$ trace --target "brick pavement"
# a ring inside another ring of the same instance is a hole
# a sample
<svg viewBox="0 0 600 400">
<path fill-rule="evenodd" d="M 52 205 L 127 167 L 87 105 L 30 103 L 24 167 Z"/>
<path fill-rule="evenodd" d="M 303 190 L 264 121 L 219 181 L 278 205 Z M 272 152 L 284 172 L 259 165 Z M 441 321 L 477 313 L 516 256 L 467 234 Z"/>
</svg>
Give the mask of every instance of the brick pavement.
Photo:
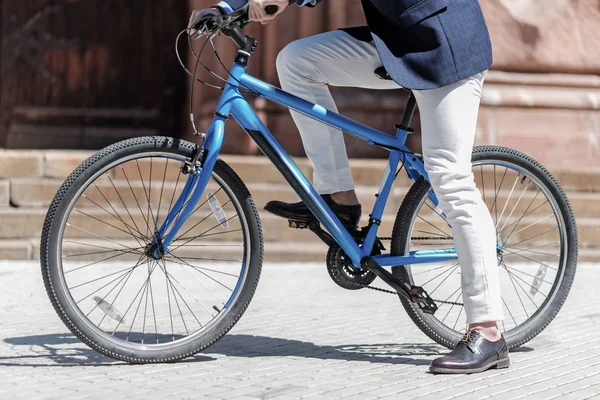
<svg viewBox="0 0 600 400">
<path fill-rule="evenodd" d="M 258 291 L 248 311 L 234 329 L 223 339 L 204 353 L 184 362 L 162 365 L 129 365 L 108 359 L 89 349 L 68 333 L 52 309 L 43 288 L 38 265 L 34 262 L 0 262 L 0 399 L 27 398 L 69 399 L 124 398 L 162 399 L 168 396 L 173 399 L 193 398 L 228 399 L 374 399 L 378 398 L 467 399 L 497 398 L 501 399 L 600 398 L 600 339 L 595 331 L 600 325 L 599 293 L 595 284 L 600 278 L 600 264 L 581 264 L 570 297 L 557 318 L 542 334 L 511 356 L 511 369 L 490 371 L 477 375 L 438 376 L 427 373 L 429 362 L 445 350 L 429 341 L 411 322 L 396 299 L 391 296 L 370 291 L 349 292 L 335 286 L 321 264 L 266 264 Z"/>
</svg>

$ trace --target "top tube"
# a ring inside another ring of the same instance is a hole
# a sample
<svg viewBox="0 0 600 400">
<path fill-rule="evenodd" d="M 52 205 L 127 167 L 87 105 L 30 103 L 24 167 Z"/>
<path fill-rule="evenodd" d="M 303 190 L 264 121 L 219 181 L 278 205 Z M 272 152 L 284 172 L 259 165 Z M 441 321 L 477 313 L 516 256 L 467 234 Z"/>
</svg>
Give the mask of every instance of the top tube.
<svg viewBox="0 0 600 400">
<path fill-rule="evenodd" d="M 318 104 L 314 104 L 253 77 L 244 72 L 234 77 L 245 86 L 254 91 L 264 98 L 287 107 L 326 124 L 339 129 L 353 135 L 366 141 L 371 145 L 376 145 L 391 150 L 406 152 L 410 152 L 410 150 L 404 146 L 404 142 L 395 137 L 375 129 L 334 112 L 326 109 Z M 232 76 L 235 70 L 236 69 L 232 69 Z"/>
<path fill-rule="evenodd" d="M 231 88 L 246 87 L 264 98 L 287 107 L 328 125 L 346 132 L 365 141 L 371 145 L 376 145 L 392 151 L 411 152 L 404 144 L 407 131 L 402 128 L 396 137 L 378 130 L 326 109 L 320 105 L 311 103 L 301 98 L 251 76 L 246 73 L 247 63 L 249 56 L 248 52 L 240 50 L 230 72 L 226 87 L 218 106 L 219 113 L 228 109 L 227 104 L 231 99 Z"/>
</svg>

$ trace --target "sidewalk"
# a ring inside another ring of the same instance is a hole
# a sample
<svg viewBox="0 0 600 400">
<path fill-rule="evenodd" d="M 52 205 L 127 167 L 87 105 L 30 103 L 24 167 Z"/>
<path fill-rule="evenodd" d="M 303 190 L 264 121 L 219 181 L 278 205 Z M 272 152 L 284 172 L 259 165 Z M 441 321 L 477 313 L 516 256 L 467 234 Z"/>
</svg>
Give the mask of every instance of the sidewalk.
<svg viewBox="0 0 600 400">
<path fill-rule="evenodd" d="M 333 399 L 337 398 L 370 399 L 380 398 L 471 399 L 497 398 L 502 399 L 600 398 L 600 311 L 599 300 L 600 264 L 581 264 L 570 297 L 554 322 L 534 340 L 511 355 L 512 368 L 475 375 L 440 376 L 427 373 L 430 361 L 446 351 L 434 344 L 412 324 L 396 297 L 371 291 L 350 292 L 337 287 L 330 279 L 323 264 L 265 264 L 259 287 L 247 313 L 228 335 L 201 355 L 177 364 L 149 365 L 129 365 L 106 358 L 86 347 L 70 334 L 55 314 L 45 294 L 37 262 L 0 262 L 0 399 L 52 398 L 57 399 L 85 398 L 176 399 L 184 398 L 237 399 Z"/>
</svg>

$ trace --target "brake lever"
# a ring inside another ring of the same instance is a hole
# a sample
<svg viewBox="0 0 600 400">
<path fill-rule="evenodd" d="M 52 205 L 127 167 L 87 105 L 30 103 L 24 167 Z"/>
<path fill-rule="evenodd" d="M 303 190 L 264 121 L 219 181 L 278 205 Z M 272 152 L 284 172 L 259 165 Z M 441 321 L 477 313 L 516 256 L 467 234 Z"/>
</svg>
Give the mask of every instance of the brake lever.
<svg viewBox="0 0 600 400">
<path fill-rule="evenodd" d="M 204 34 L 210 34 L 228 29 L 231 25 L 236 24 L 241 28 L 243 28 L 251 22 L 248 17 L 249 4 L 247 4 L 228 15 L 214 15 L 211 19 L 222 19 L 207 30 L 207 24 L 203 24 L 202 29 L 198 29 L 198 25 L 203 21 L 198 22 L 195 28 L 196 32 L 190 36 L 194 40 L 200 38 Z"/>
<path fill-rule="evenodd" d="M 216 14 L 207 15 L 193 25 L 194 33 L 189 36 L 194 40 L 198 39 L 205 34 L 208 35 L 221 29 L 224 24 L 224 16 Z"/>
<path fill-rule="evenodd" d="M 249 19 L 249 4 L 246 4 L 246 5 L 229 15 L 230 19 L 228 25 L 237 22 L 240 28 L 244 28 L 246 26 L 251 22 Z"/>
</svg>

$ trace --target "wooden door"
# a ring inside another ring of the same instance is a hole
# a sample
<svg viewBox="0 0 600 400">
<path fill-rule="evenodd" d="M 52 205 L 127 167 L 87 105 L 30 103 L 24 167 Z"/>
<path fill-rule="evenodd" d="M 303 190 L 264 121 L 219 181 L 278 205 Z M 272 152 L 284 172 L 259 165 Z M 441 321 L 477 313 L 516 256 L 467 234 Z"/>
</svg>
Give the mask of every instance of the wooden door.
<svg viewBox="0 0 600 400">
<path fill-rule="evenodd" d="M 181 111 L 185 90 L 183 78 L 173 52 L 175 36 L 187 19 L 187 0 L 1 0 L 0 5 L 0 36 L 2 45 L 0 55 L 0 147 L 97 148 L 125 137 L 158 133 L 179 136 L 181 132 Z"/>
<path fill-rule="evenodd" d="M 181 69 L 174 55 L 174 41 L 178 32 L 185 27 L 192 9 L 210 7 L 214 0 L 1 0 L 0 5 L 0 147 L 19 148 L 98 148 L 123 138 L 142 135 L 160 134 L 191 139 L 189 121 L 189 79 Z M 245 31 L 259 40 L 259 50 L 251 59 L 249 73 L 278 86 L 275 62 L 278 52 L 291 41 L 337 28 L 365 24 L 359 0 L 327 0 L 314 9 L 291 7 L 275 21 L 265 26 L 253 23 Z M 382 92 L 333 88 L 341 113 L 388 132 L 393 132 L 393 123 L 399 121 L 404 95 L 401 91 Z M 303 155 L 303 150 L 299 135 L 287 110 L 258 99 L 249 99 L 287 150 L 294 155 Z M 197 85 L 195 90 L 194 111 L 200 129 L 206 129 L 212 117 L 220 91 Z M 228 125 L 224 150 L 231 153 L 252 154 L 258 150 L 233 122 Z M 366 157 L 386 154 L 350 138 L 347 146 L 351 155 Z M 225 65 L 230 65 L 237 50 L 228 38 L 220 37 L 215 42 Z M 223 76 L 227 75 L 210 50 L 203 55 L 203 62 Z M 180 49 L 189 67 L 193 61 L 183 43 Z M 201 77 L 213 83 L 220 83 L 205 72 Z"/>
</svg>

